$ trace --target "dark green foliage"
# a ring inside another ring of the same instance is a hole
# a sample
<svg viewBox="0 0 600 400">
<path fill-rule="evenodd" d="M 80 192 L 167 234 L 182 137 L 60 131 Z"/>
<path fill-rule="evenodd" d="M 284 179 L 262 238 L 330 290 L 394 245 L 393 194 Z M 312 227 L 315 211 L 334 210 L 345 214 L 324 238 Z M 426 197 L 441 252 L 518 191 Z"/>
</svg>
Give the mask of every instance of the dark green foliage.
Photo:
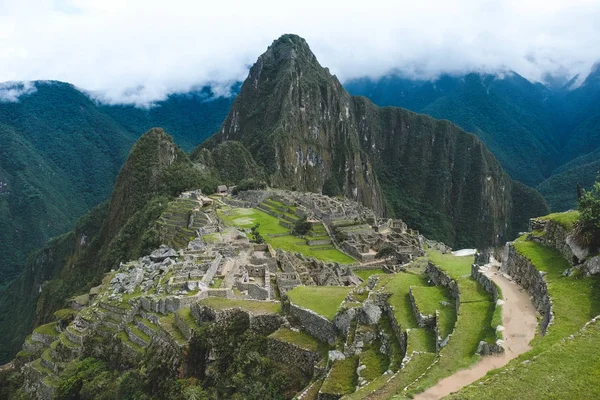
<svg viewBox="0 0 600 400">
<path fill-rule="evenodd" d="M 264 190 L 267 186 L 265 182 L 254 179 L 244 179 L 235 186 L 232 192 L 233 195 L 237 195 L 240 192 L 250 190 Z"/>
<path fill-rule="evenodd" d="M 68 231 L 79 217 L 109 196 L 116 177 L 132 145 L 141 134 L 154 126 L 165 126 L 186 150 L 190 150 L 210 134 L 216 131 L 228 111 L 233 98 L 216 97 L 208 87 L 187 94 L 173 95 L 148 109 L 125 106 L 100 105 L 70 84 L 58 82 L 35 82 L 35 92 L 21 97 L 17 103 L 0 103 L 0 194 L 0 271 L 0 288 L 12 280 L 24 269 L 26 259 L 30 252 L 41 247 L 49 238 Z M 207 189 L 216 187 L 216 182 L 207 182 L 203 187 Z"/>
<path fill-rule="evenodd" d="M 580 218 L 577 228 L 577 234 L 579 241 L 592 248 L 593 251 L 597 251 L 600 246 L 600 180 L 596 180 L 593 187 L 590 191 L 583 190 L 578 206 Z"/>
<path fill-rule="evenodd" d="M 24 275 L 0 292 L 0 343 L 4 344 L 0 351 L 0 362 L 9 359 L 33 327 L 50 321 L 55 310 L 65 307 L 67 299 L 74 295 L 84 293 L 92 286 L 99 284 L 103 274 L 121 262 L 140 257 L 160 244 L 156 222 L 168 203 L 171 197 L 185 190 L 201 187 L 205 180 L 205 174 L 196 168 L 182 151 L 174 145 L 171 138 L 159 129 L 152 129 L 137 142 L 119 175 L 110 203 L 104 203 L 82 218 L 73 231 L 52 241 L 32 258 Z"/>
<path fill-rule="evenodd" d="M 499 238 L 501 242 L 515 238 L 519 233 L 528 231 L 529 226 L 528 222 L 530 218 L 542 216 L 548 214 L 549 209 L 543 197 L 535 190 L 519 182 L 513 182 L 512 189 L 512 195 L 513 201 L 516 206 L 513 211 L 511 228 L 508 232 L 508 236 Z"/>
<path fill-rule="evenodd" d="M 600 112 L 597 105 L 600 100 L 600 65 L 596 65 L 581 87 L 573 88 L 569 86 L 572 82 L 561 88 L 529 82 L 514 72 L 500 75 L 484 75 L 471 73 L 464 76 L 452 76 L 444 75 L 432 81 L 411 80 L 392 75 L 375 80 L 363 78 L 346 82 L 345 87 L 353 94 L 366 96 L 380 106 L 398 106 L 439 118 L 448 119 L 480 137 L 512 177 L 530 186 L 537 186 L 553 211 L 563 211 L 577 206 L 577 198 L 573 189 L 579 183 L 585 188 L 591 188 L 600 168 L 599 153 Z"/>
<path fill-rule="evenodd" d="M 292 234 L 293 234 L 297 236 L 303 236 L 308 234 L 312 229 L 312 223 L 307 221 L 307 217 L 303 215 L 303 217 L 299 219 L 296 221 L 292 230 Z"/>
<path fill-rule="evenodd" d="M 233 141 L 226 141 L 216 146 L 212 152 L 212 157 L 216 171 L 218 171 L 218 175 L 221 182 L 227 185 L 232 185 L 243 180 L 249 179 L 262 180 L 263 176 L 262 170 L 255 162 L 252 156 L 241 142 Z"/>
<path fill-rule="evenodd" d="M 264 239 L 258 230 L 260 226 L 259 222 L 257 224 L 251 227 L 251 231 L 250 234 L 252 238 L 251 241 L 255 243 L 261 244 L 265 242 Z"/>
</svg>

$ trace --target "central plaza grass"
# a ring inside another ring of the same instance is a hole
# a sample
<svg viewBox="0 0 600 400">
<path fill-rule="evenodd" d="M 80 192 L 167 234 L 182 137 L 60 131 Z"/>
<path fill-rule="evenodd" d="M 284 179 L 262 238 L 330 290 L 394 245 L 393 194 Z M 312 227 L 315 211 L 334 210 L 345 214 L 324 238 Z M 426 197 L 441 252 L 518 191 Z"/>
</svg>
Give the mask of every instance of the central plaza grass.
<svg viewBox="0 0 600 400">
<path fill-rule="evenodd" d="M 258 209 L 242 208 L 223 208 L 217 212 L 219 217 L 229 226 L 248 229 L 259 223 L 258 230 L 266 242 L 270 244 L 275 248 L 280 248 L 285 251 L 296 252 L 327 262 L 338 262 L 341 264 L 351 264 L 356 262 L 354 259 L 338 250 L 332 245 L 326 245 L 315 247 L 308 246 L 305 239 L 290 234 L 289 229 L 284 227 L 279 224 L 279 219 Z M 288 235 L 278 236 L 271 236 L 286 234 Z"/>
<path fill-rule="evenodd" d="M 356 269 L 352 271 L 355 275 L 360 277 L 363 281 L 367 281 L 370 276 L 373 275 L 378 274 L 382 274 L 384 273 L 382 269 L 380 268 L 372 268 L 368 269 Z"/>
<path fill-rule="evenodd" d="M 326 318 L 332 321 L 341 304 L 351 289 L 343 286 L 298 286 L 286 293 L 292 303 L 298 306 L 309 309 Z"/>
</svg>

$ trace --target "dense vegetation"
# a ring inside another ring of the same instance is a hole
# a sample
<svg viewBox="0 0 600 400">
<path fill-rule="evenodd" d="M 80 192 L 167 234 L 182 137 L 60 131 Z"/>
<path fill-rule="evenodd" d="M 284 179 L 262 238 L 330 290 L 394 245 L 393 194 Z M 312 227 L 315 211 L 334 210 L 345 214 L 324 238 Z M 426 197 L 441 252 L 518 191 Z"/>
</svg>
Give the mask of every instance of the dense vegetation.
<svg viewBox="0 0 600 400">
<path fill-rule="evenodd" d="M 99 105 L 72 85 L 59 82 L 35 82 L 35 92 L 22 96 L 16 103 L 0 103 L 0 221 L 0 289 L 23 271 L 30 252 L 43 246 L 48 239 L 71 229 L 78 218 L 109 197 L 116 177 L 132 145 L 141 134 L 153 126 L 166 126 L 185 150 L 190 150 L 218 128 L 229 108 L 232 98 L 218 98 L 207 88 L 184 95 L 174 95 L 148 109 L 143 109 L 126 106 Z"/>
<path fill-rule="evenodd" d="M 537 186 L 553 209 L 559 211 L 574 207 L 577 200 L 574 190 L 577 184 L 590 188 L 600 168 L 598 157 L 600 121 L 597 104 L 600 99 L 600 68 L 596 67 L 581 86 L 574 88 L 568 85 L 561 88 L 552 87 L 530 82 L 513 72 L 495 75 L 470 73 L 464 76 L 452 76 L 444 75 L 432 81 L 423 81 L 404 78 L 392 74 L 379 79 L 361 78 L 346 82 L 345 86 L 352 94 L 366 96 L 380 106 L 396 106 L 452 121 L 464 129 L 479 136 L 513 178 L 533 187 Z"/>
<path fill-rule="evenodd" d="M 172 138 L 159 129 L 152 129 L 141 137 L 132 150 L 118 177 L 111 200 L 96 208 L 80 219 L 74 230 L 49 242 L 46 247 L 31 257 L 25 273 L 0 292 L 0 342 L 5 344 L 0 351 L 0 361 L 9 360 L 32 327 L 50 321 L 53 312 L 66 306 L 66 300 L 73 295 L 87 291 L 92 286 L 98 284 L 102 275 L 120 262 L 140 257 L 160 245 L 157 221 L 170 199 L 184 190 L 202 187 L 212 178 L 194 166 L 187 156 L 174 144 Z"/>
</svg>

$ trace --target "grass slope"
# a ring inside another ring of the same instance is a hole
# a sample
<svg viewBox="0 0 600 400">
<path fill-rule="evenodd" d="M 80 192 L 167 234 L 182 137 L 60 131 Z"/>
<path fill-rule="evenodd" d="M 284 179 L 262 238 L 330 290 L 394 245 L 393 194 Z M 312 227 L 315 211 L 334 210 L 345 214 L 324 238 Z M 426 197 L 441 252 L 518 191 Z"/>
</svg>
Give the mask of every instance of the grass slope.
<svg viewBox="0 0 600 400">
<path fill-rule="evenodd" d="M 332 321 L 342 302 L 350 291 L 351 288 L 336 286 L 298 286 L 286 293 L 292 303 L 301 307 L 309 309 Z"/>
</svg>

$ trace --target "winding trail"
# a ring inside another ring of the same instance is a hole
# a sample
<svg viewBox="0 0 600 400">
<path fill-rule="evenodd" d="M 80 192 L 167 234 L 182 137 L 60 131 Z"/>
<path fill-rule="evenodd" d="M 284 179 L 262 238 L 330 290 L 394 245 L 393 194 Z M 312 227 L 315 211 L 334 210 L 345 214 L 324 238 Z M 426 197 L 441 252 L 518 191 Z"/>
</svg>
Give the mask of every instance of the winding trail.
<svg viewBox="0 0 600 400">
<path fill-rule="evenodd" d="M 415 400 L 430 400 L 439 399 L 452 393 L 480 379 L 489 371 L 503 366 L 513 359 L 532 348 L 529 344 L 534 337 L 537 324 L 536 311 L 530 300 L 529 296 L 525 290 L 499 272 L 499 263 L 494 260 L 484 267 L 485 274 L 489 277 L 501 288 L 504 299 L 502 321 L 505 329 L 503 333 L 505 341 L 505 353 L 498 355 L 493 355 L 484 357 L 470 368 L 459 371 L 450 376 L 438 381 L 436 385 L 415 396 Z"/>
</svg>

